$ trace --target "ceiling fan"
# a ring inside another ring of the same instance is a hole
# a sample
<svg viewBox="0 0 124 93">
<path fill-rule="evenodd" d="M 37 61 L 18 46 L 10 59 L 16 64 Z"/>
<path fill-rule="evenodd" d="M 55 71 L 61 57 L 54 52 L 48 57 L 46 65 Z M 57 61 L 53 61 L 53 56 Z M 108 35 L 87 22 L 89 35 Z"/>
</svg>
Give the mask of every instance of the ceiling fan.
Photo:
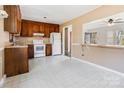
<svg viewBox="0 0 124 93">
<path fill-rule="evenodd" d="M 124 23 L 124 20 L 121 18 L 113 19 L 115 18 L 111 18 L 105 21 L 105 24 L 106 22 L 109 26 L 112 25 L 119 23 Z"/>
</svg>

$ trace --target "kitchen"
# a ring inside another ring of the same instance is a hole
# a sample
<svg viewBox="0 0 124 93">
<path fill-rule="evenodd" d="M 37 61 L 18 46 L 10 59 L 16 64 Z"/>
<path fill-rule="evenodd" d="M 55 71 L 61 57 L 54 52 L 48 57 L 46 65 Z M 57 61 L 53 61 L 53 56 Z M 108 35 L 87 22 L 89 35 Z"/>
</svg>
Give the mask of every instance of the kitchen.
<svg viewBox="0 0 124 93">
<path fill-rule="evenodd" d="M 4 19 L 4 30 L 8 32 L 9 32 L 9 37 L 10 45 L 7 45 L 5 48 L 5 73 L 7 77 L 13 76 L 29 72 L 29 59 L 35 58 L 48 56 L 61 55 L 61 33 L 59 33 L 59 24 L 48 23 L 36 21 L 29 20 L 23 19 L 22 20 L 20 6 L 14 5 L 4 5 L 3 7 L 6 12 L 7 12 L 8 17 Z M 42 17 L 45 19 L 48 17 Z"/>
<path fill-rule="evenodd" d="M 90 5 L 82 6 L 84 5 L 76 6 L 63 6 L 59 5 L 55 6 L 45 5 L 47 6 L 37 5 L 4 5 L 0 6 L 1 10 L 0 28 L 1 32 L 0 37 L 1 41 L 0 42 L 0 80 L 1 78 L 0 85 L 2 87 L 24 88 L 31 87 L 35 88 L 42 87 L 55 87 L 53 88 L 59 87 L 63 88 L 76 87 L 120 87 L 124 87 L 124 81 L 123 72 L 124 74 L 123 65 L 124 67 L 123 60 L 124 38 L 124 34 L 123 27 L 124 27 L 123 10 L 124 6 L 100 6 Z M 110 10 L 113 9 L 113 12 Z"/>
</svg>

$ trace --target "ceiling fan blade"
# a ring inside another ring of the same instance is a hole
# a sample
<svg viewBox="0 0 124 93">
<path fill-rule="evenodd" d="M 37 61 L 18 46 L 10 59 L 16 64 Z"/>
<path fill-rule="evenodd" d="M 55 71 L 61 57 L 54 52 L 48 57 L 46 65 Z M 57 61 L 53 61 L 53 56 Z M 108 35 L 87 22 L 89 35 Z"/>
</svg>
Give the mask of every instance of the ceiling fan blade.
<svg viewBox="0 0 124 93">
<path fill-rule="evenodd" d="M 117 19 L 114 20 L 116 21 L 124 20 L 121 18 L 117 18 Z"/>
<path fill-rule="evenodd" d="M 112 22 L 115 23 L 124 23 L 124 21 L 115 21 L 117 22 Z"/>
<path fill-rule="evenodd" d="M 107 24 L 108 24 L 108 21 L 102 21 Z"/>
</svg>

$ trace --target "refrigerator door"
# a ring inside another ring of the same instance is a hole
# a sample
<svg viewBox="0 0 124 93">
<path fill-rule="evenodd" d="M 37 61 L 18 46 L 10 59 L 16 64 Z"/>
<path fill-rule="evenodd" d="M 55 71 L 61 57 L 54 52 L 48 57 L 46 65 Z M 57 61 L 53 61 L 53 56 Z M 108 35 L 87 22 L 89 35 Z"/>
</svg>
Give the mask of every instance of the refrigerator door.
<svg viewBox="0 0 124 93">
<path fill-rule="evenodd" d="M 61 34 L 59 33 L 53 33 L 54 39 L 56 40 L 60 40 L 61 38 Z"/>
<path fill-rule="evenodd" d="M 52 32 L 50 35 L 50 43 L 53 44 L 53 38 L 54 40 L 53 34 Z"/>
<path fill-rule="evenodd" d="M 51 36 L 52 50 L 52 55 L 56 55 L 61 54 L 61 34 L 59 33 L 52 33 Z"/>
<path fill-rule="evenodd" d="M 61 44 L 57 43 L 59 44 L 54 44 L 52 47 L 52 55 L 57 55 L 61 54 Z"/>
</svg>

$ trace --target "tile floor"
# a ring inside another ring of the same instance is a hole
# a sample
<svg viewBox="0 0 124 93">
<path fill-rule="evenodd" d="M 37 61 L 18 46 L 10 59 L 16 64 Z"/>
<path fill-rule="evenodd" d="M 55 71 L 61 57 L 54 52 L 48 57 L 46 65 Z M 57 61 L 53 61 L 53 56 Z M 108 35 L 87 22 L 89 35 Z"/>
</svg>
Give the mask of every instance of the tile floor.
<svg viewBox="0 0 124 93">
<path fill-rule="evenodd" d="M 51 57 L 47 57 L 37 58 L 30 60 L 30 73 L 23 74 L 8 78 L 7 79 L 4 85 L 4 88 L 88 88 L 109 87 L 124 87 L 124 76 L 121 76 L 116 74 L 112 72 L 106 71 L 102 69 L 89 65 L 67 57 L 63 56 L 55 56 Z"/>
</svg>

